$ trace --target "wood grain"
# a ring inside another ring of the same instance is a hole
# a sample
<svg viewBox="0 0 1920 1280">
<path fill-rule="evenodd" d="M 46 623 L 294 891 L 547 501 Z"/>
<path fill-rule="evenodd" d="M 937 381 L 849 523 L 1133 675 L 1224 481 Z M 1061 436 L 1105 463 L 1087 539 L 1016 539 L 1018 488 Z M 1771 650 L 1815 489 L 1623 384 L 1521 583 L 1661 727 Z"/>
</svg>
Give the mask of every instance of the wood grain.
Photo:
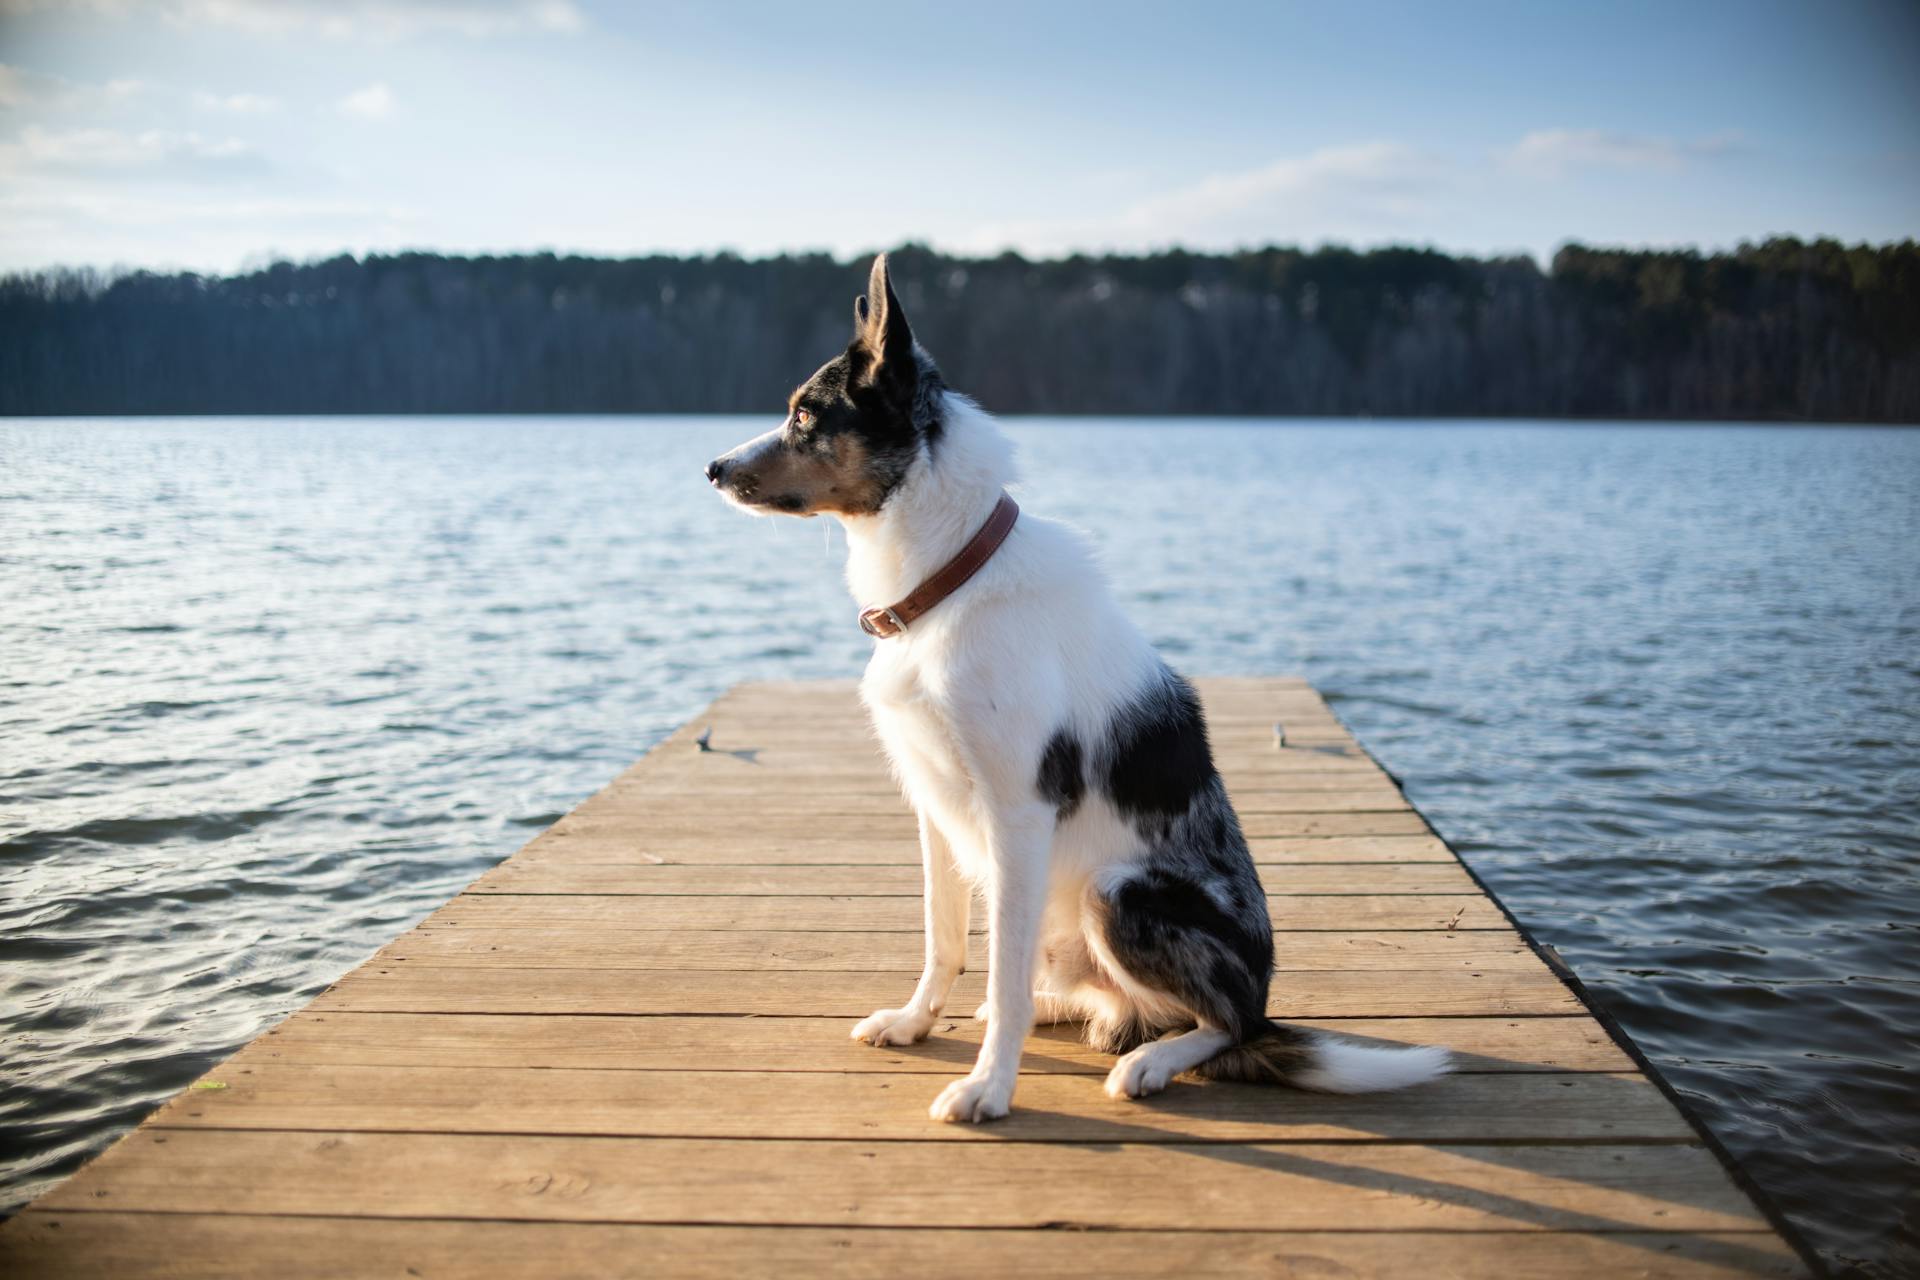
<svg viewBox="0 0 1920 1280">
<path fill-rule="evenodd" d="M 1631 1276 L 1652 1280 L 1728 1280 L 1801 1275 L 1798 1261 L 1780 1240 L 1760 1233 L 1623 1232 L 1606 1234 L 1535 1233 L 1190 1231 L 1173 1232 L 670 1226 L 398 1219 L 33 1211 L 0 1237 L 0 1267 L 20 1276 L 78 1273 L 129 1280 L 194 1277 L 210 1280 L 335 1280 L 342 1275 L 459 1276 L 479 1280 L 524 1280 L 532 1276 L 563 1276 L 586 1280 L 630 1280 L 643 1259 L 645 1275 L 693 1280 L 734 1280 L 743 1275 L 831 1275 L 863 1280 L 899 1277 L 902 1258 L 910 1259 L 914 1277 L 961 1280 L 1000 1275 L 1089 1276 L 1112 1280 L 1162 1280 L 1169 1276 L 1338 1276 L 1353 1280 L 1400 1280 L 1414 1274 L 1461 1276 L 1480 1273 L 1495 1258 L 1506 1274 L 1544 1280 Z"/>
<path fill-rule="evenodd" d="M 1764 1223 L 1706 1150 L 1687 1144 L 1565 1145 L 1052 1143 L 999 1141 L 807 1141 L 155 1129 L 144 1128 L 42 1199 L 39 1209 L 163 1212 L 306 1213 L 385 1218 L 917 1227 L 1121 1227 L 1139 1230 L 1743 1231 Z"/>
<path fill-rule="evenodd" d="M 712 930 L 799 929 L 813 932 L 854 931 L 907 931 L 919 938 L 923 928 L 920 901 L 912 897 L 825 896 L 661 897 L 644 895 L 568 896 L 470 893 L 460 896 L 428 917 L 426 925 L 452 927 L 483 925 L 493 928 L 681 928 Z M 1508 928 L 1496 905 L 1484 897 L 1460 895 L 1268 895 L 1269 913 L 1277 928 L 1290 930 L 1465 931 Z M 975 906 L 974 928 L 984 930 L 984 911 Z"/>
<path fill-rule="evenodd" d="M 516 863 L 544 862 L 742 866 L 808 865 L 869 866 L 920 866 L 921 852 L 916 836 L 897 833 L 890 837 L 849 839 L 820 832 L 817 818 L 795 825 L 790 834 L 760 834 L 751 839 L 719 839 L 686 832 L 637 834 L 629 824 L 596 820 L 577 823 L 536 837 L 515 856 Z M 1330 835 L 1314 837 L 1256 837 L 1247 842 L 1256 864 L 1379 862 L 1456 862 L 1455 855 L 1436 837 L 1425 835 Z"/>
<path fill-rule="evenodd" d="M 881 1007 L 898 1007 L 912 991 L 911 974 L 768 971 L 458 968 L 382 961 L 378 957 L 325 991 L 309 1008 L 384 1012 L 781 1015 L 859 1017 Z M 1581 1012 L 1583 1007 L 1562 982 L 1543 968 L 1532 972 L 1399 970 L 1318 972 L 1276 976 L 1267 1010 L 1272 1017 L 1507 1016 L 1563 1015 Z M 949 1010 L 967 1014 L 985 998 L 984 975 L 976 971 L 962 976 L 953 989 Z"/>
<path fill-rule="evenodd" d="M 416 929 L 382 949 L 379 960 L 441 966 L 614 970 L 618 969 L 890 972 L 912 976 L 920 972 L 925 948 L 918 934 L 903 932 L 716 931 L 696 929 L 633 930 L 570 928 L 493 930 L 431 926 Z M 1418 969 L 1535 972 L 1544 964 L 1511 929 L 1463 932 L 1383 932 L 1321 931 L 1275 934 L 1275 966 L 1279 971 L 1312 974 L 1329 971 Z M 970 937 L 968 967 L 984 971 L 987 965 L 986 938 L 977 932 Z"/>
<path fill-rule="evenodd" d="M 1457 1074 L 1404 1093 L 1349 1097 L 1183 1082 L 1144 1103 L 1107 1099 L 1100 1084 L 1111 1063 L 1066 1026 L 1037 1028 L 1026 1044 L 1013 1117 L 984 1129 L 934 1124 L 926 1105 L 978 1052 L 986 954 L 977 910 L 968 972 L 926 1042 L 877 1050 L 848 1038 L 853 1019 L 907 997 L 922 957 L 916 827 L 874 746 L 850 681 L 738 685 L 523 849 L 187 1090 L 0 1231 L 0 1272 L 32 1276 L 645 1275 L 836 1274 L 1288 1275 L 1785 1276 L 1805 1271 L 1666 1098 L 1507 920 L 1316 692 L 1295 678 L 1201 680 L 1220 764 L 1266 884 L 1277 937 L 1270 1015 L 1365 1041 L 1450 1047 Z"/>
<path fill-rule="evenodd" d="M 512 859 L 479 878 L 468 893 L 608 895 L 615 894 L 695 895 L 920 896 L 923 875 L 917 866 L 882 865 L 870 866 L 692 866 L 681 864 L 594 864 Z M 1270 895 L 1476 894 L 1478 890 L 1462 868 L 1444 863 L 1395 864 L 1267 865 L 1261 867 L 1261 881 Z"/>
<path fill-rule="evenodd" d="M 618 1016 L 335 1013 L 293 1018 L 252 1043 L 231 1061 L 240 1067 L 261 1061 L 314 1065 L 556 1067 L 640 1070 L 727 1071 L 825 1071 L 953 1074 L 967 1070 L 976 1055 L 985 1023 L 962 1015 L 943 1019 L 928 1039 L 914 1046 L 878 1048 L 850 1039 L 851 1019 L 826 1017 Z M 1365 1043 L 1445 1046 L 1454 1053 L 1456 1072 L 1632 1072 L 1633 1063 L 1591 1018 L 1572 1016 L 1520 1018 L 1475 1017 L 1307 1019 L 1296 1023 Z M 1105 1075 L 1115 1059 L 1082 1044 L 1077 1026 L 1036 1027 L 1021 1068 L 1024 1072 Z"/>
<path fill-rule="evenodd" d="M 184 1128 L 462 1133 L 527 1133 L 667 1137 L 850 1139 L 920 1142 L 1106 1142 L 1233 1141 L 1692 1142 L 1694 1133 L 1653 1085 L 1637 1075 L 1593 1073 L 1453 1076 L 1415 1090 L 1373 1095 L 1315 1095 L 1267 1085 L 1180 1083 L 1146 1102 L 1108 1098 L 1094 1075 L 1036 1074 L 1021 1083 L 1022 1108 L 996 1125 L 928 1124 L 927 1109 L 949 1077 L 929 1074 L 729 1071 L 719 1080 L 697 1071 L 606 1071 L 551 1068 L 310 1066 L 257 1062 L 215 1072 L 169 1103 L 148 1121 L 154 1129 Z"/>
</svg>

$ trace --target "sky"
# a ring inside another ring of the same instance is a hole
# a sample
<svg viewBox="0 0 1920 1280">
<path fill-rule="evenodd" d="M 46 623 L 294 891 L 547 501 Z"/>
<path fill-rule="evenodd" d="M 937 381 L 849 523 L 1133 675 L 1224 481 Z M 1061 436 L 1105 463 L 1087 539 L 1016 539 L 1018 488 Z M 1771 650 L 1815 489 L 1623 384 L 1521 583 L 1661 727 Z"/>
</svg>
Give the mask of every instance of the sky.
<svg viewBox="0 0 1920 1280">
<path fill-rule="evenodd" d="M 271 260 L 381 251 L 645 253 L 826 251 L 846 257 L 912 240 L 963 253 L 1224 249 L 1265 244 L 1423 245 L 1480 255 L 1526 252 L 1544 261 L 1563 243 L 1723 248 L 1781 233 L 1874 242 L 1920 237 L 1920 1 L 1667 0 L 1663 3 L 1129 3 L 706 3 L 527 0 L 0 0 L 0 271 L 73 266 L 234 270 Z"/>
</svg>

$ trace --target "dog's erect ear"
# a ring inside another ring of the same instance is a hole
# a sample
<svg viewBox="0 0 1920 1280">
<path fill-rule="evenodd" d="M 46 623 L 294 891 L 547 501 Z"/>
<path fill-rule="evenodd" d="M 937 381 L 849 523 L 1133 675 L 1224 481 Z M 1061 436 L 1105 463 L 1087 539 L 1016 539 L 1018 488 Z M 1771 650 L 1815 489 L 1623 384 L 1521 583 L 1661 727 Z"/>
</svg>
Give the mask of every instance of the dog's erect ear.
<svg viewBox="0 0 1920 1280">
<path fill-rule="evenodd" d="M 867 294 L 855 301 L 856 328 L 854 345 L 865 357 L 868 378 L 877 383 L 890 383 L 897 387 L 911 387 L 916 371 L 913 353 L 913 337 L 903 309 L 890 283 L 887 254 L 876 256 L 872 269 Z"/>
</svg>

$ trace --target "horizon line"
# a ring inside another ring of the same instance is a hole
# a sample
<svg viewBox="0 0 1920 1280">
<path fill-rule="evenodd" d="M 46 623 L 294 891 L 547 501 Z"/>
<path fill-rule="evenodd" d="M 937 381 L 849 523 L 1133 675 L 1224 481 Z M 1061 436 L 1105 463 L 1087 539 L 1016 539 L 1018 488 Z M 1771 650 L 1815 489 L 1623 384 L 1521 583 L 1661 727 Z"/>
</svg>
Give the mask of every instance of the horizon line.
<svg viewBox="0 0 1920 1280">
<path fill-rule="evenodd" d="M 885 247 L 861 249 L 846 256 L 826 247 L 794 247 L 755 254 L 727 247 L 692 250 L 587 251 L 546 247 L 497 250 L 446 249 L 414 246 L 360 250 L 344 247 L 333 252 L 298 256 L 270 250 L 243 258 L 238 266 L 227 270 L 120 262 L 87 265 L 56 261 L 38 265 L 0 268 L 0 280 L 96 273 L 110 282 L 139 274 L 237 279 L 279 267 L 315 267 L 345 259 L 360 265 L 373 260 L 426 257 L 466 261 L 541 258 L 602 262 L 628 262 L 665 259 L 687 262 L 737 261 L 748 264 L 823 258 L 848 268 L 869 261 L 879 253 L 922 253 L 959 262 L 989 263 L 1012 258 L 1028 264 L 1060 264 L 1078 261 L 1147 260 L 1176 256 L 1218 260 L 1277 253 L 1308 255 L 1344 253 L 1362 257 L 1388 253 L 1414 253 L 1482 263 L 1527 261 L 1548 275 L 1555 257 L 1570 249 L 1603 254 L 1695 256 L 1704 259 L 1731 256 L 1785 242 L 1811 247 L 1831 244 L 1845 250 L 1886 251 L 1920 244 L 1914 235 L 1880 241 L 1847 239 L 1828 234 L 1771 233 L 1729 245 L 1704 245 L 1698 242 L 1658 243 L 1599 243 L 1570 238 L 1560 242 L 1544 261 L 1529 250 L 1472 251 L 1447 249 L 1435 243 L 1391 239 L 1362 244 L 1325 238 L 1314 243 L 1269 241 L 1228 247 L 1199 248 L 1177 243 L 1131 249 L 1078 249 L 1033 256 L 1011 246 L 995 251 L 957 250 L 910 238 Z"/>
</svg>

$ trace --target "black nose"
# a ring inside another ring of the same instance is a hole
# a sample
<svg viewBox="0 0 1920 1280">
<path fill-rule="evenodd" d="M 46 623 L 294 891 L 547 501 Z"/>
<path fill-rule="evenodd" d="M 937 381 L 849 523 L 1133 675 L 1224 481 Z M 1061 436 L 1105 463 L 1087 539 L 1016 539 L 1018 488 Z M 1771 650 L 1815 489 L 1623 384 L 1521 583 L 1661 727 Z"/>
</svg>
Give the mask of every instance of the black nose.
<svg viewBox="0 0 1920 1280">
<path fill-rule="evenodd" d="M 717 485 L 721 483 L 724 477 L 727 467 L 726 461 L 722 459 L 715 459 L 707 464 L 705 471 L 706 478 L 713 484 Z"/>
</svg>

